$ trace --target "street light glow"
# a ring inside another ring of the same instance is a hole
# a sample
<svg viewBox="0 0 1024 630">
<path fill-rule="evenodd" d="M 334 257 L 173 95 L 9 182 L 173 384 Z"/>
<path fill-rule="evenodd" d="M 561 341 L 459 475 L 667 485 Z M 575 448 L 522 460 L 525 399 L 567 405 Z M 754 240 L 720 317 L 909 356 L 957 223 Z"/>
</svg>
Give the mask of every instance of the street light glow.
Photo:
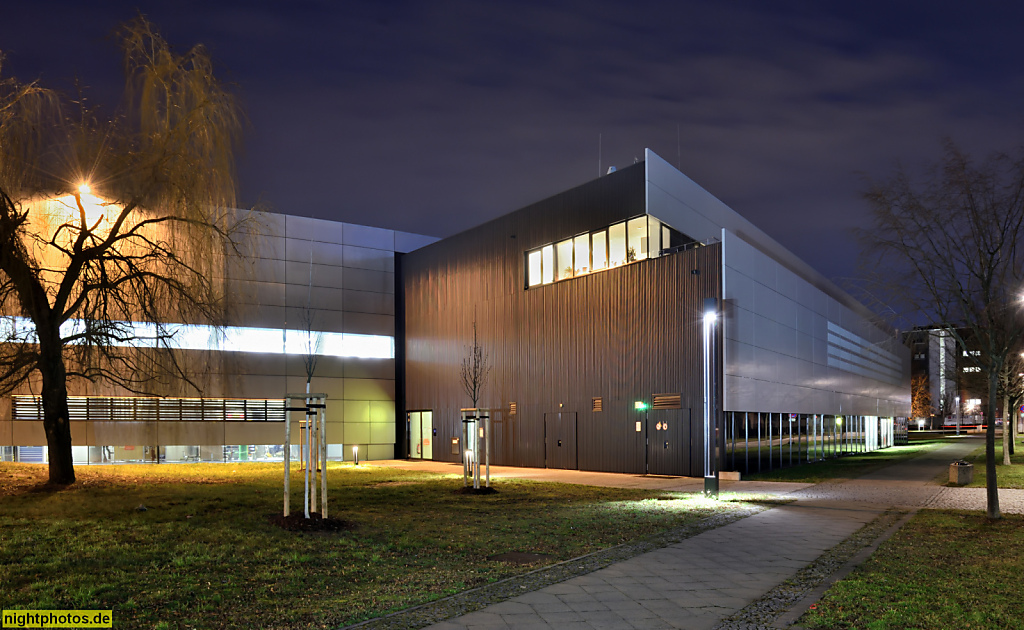
<svg viewBox="0 0 1024 630">
<path fill-rule="evenodd" d="M 83 194 L 87 194 L 91 193 L 91 188 L 88 183 L 82 182 L 78 187 L 78 191 Z"/>
</svg>

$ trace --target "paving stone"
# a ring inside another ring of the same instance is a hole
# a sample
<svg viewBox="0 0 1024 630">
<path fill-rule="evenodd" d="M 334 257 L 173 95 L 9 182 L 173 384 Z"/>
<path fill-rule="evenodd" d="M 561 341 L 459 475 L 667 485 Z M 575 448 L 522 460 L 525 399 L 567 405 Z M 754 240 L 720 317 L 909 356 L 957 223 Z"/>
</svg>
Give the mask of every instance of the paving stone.
<svg viewBox="0 0 1024 630">
<path fill-rule="evenodd" d="M 539 616 L 547 622 L 551 624 L 559 624 L 567 622 L 573 622 L 582 621 L 583 619 L 580 613 L 573 611 L 567 611 L 563 612 L 539 613 Z"/>
</svg>

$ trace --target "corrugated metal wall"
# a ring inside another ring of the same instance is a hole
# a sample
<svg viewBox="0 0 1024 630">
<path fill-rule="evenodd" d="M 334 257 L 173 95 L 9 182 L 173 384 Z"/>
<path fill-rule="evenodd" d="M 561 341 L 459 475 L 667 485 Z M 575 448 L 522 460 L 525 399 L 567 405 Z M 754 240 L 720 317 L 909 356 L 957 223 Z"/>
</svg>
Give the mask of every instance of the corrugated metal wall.
<svg viewBox="0 0 1024 630">
<path fill-rule="evenodd" d="M 701 392 L 701 317 L 704 297 L 720 295 L 720 249 L 717 244 L 548 285 L 524 289 L 524 251 L 644 212 L 643 164 L 595 181 L 403 257 L 406 335 L 406 409 L 432 409 L 436 434 L 434 459 L 459 462 L 450 447 L 452 438 L 461 436 L 459 409 L 471 405 L 460 384 L 459 366 L 471 342 L 473 321 L 494 368 L 479 406 L 495 409 L 494 464 L 540 467 L 545 465 L 545 414 L 576 414 L 577 467 L 587 470 L 644 473 L 648 462 L 647 440 L 657 418 L 673 421 L 674 449 L 691 453 L 661 474 L 700 474 L 700 440 L 692 440 L 689 424 L 700 418 Z M 638 399 L 650 403 L 653 393 L 681 393 L 681 410 L 640 413 L 633 408 Z M 602 397 L 603 411 L 591 411 L 594 397 Z M 507 413 L 512 402 L 516 402 L 516 414 Z"/>
</svg>

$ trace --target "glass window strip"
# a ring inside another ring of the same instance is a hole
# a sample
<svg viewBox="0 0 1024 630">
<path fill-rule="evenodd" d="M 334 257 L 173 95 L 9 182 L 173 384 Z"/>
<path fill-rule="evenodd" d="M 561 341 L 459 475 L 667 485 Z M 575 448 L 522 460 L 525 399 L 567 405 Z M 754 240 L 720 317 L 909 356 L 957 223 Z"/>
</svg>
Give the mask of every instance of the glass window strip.
<svg viewBox="0 0 1024 630">
<path fill-rule="evenodd" d="M 641 215 L 601 229 L 584 233 L 530 250 L 525 252 L 525 281 L 526 288 L 547 284 L 638 261 L 661 256 L 664 251 L 684 245 L 685 237 L 653 216 Z M 675 235 L 681 243 L 677 246 L 672 242 Z"/>
<path fill-rule="evenodd" d="M 285 421 L 285 404 L 283 399 L 205 398 L 183 398 L 68 396 L 69 421 L 131 421 L 135 422 L 156 421 L 175 421 L 179 422 L 198 421 Z M 12 400 L 12 418 L 16 421 L 40 421 L 43 415 L 41 397 L 28 395 L 13 395 Z"/>
<path fill-rule="evenodd" d="M 197 350 L 298 355 L 308 355 L 311 349 L 316 356 L 376 359 L 393 359 L 395 350 L 393 336 L 267 328 L 229 326 L 221 328 L 207 325 L 171 324 L 158 325 L 142 322 L 112 322 L 117 329 L 115 336 L 105 336 L 104 341 L 109 346 L 147 348 L 159 347 L 177 350 Z M 32 321 L 21 317 L 5 317 L 9 328 L 20 332 L 16 338 L 3 338 L 3 342 L 37 343 Z M 66 336 L 85 330 L 84 320 L 70 320 L 61 327 L 61 335 Z"/>
</svg>

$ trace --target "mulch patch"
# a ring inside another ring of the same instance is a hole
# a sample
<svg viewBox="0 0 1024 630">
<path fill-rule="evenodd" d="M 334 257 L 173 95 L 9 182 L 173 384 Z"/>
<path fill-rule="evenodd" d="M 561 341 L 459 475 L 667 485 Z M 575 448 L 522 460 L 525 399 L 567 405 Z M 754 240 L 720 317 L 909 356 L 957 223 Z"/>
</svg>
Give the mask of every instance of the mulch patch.
<svg viewBox="0 0 1024 630">
<path fill-rule="evenodd" d="M 486 557 L 488 560 L 504 562 L 516 564 L 532 564 L 538 562 L 551 560 L 555 557 L 550 554 L 523 552 L 507 552 Z"/>
<path fill-rule="evenodd" d="M 478 495 L 484 495 L 495 494 L 499 491 L 492 487 L 485 487 L 475 488 L 471 486 L 465 486 L 453 491 L 457 494 Z"/>
<path fill-rule="evenodd" d="M 269 522 L 288 531 L 304 533 L 316 533 L 349 531 L 356 528 L 356 523 L 347 520 L 334 518 L 322 518 L 321 513 L 312 512 L 309 519 L 305 518 L 303 512 L 293 513 L 286 517 L 281 514 L 276 514 L 269 517 Z"/>
</svg>

